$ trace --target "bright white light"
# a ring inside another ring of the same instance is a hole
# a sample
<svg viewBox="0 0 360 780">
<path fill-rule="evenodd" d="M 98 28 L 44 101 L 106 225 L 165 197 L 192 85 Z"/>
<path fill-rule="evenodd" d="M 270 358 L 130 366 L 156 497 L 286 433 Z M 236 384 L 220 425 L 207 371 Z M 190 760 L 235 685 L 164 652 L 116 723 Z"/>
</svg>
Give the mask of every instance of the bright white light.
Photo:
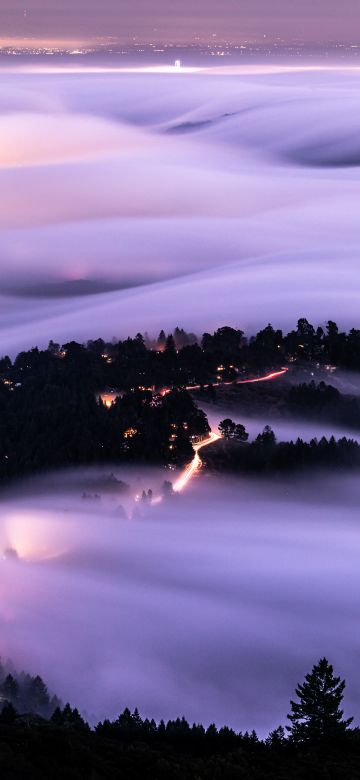
<svg viewBox="0 0 360 780">
<path fill-rule="evenodd" d="M 221 438 L 216 432 L 211 432 L 208 438 L 193 447 L 195 454 L 193 459 L 189 465 L 184 470 L 179 478 L 173 486 L 174 492 L 182 492 L 196 473 L 200 470 L 202 463 L 201 459 L 198 453 L 202 449 L 212 444 Z"/>
</svg>

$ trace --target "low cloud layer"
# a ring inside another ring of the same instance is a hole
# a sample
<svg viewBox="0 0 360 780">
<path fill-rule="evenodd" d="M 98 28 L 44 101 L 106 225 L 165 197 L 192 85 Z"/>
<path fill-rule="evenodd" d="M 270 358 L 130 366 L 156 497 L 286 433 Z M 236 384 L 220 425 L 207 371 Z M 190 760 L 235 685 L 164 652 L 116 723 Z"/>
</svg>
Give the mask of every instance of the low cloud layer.
<svg viewBox="0 0 360 780">
<path fill-rule="evenodd" d="M 91 718 L 114 717 L 124 706 L 139 707 L 144 714 L 158 718 L 184 714 L 191 720 L 232 724 L 236 729 L 257 728 L 262 735 L 285 719 L 295 684 L 321 655 L 327 654 L 348 683 L 346 707 L 352 714 L 359 694 L 358 647 L 355 628 L 359 582 L 358 484 L 356 480 L 334 480 L 324 493 L 322 481 L 256 486 L 251 482 L 226 483 L 199 482 L 183 497 L 132 521 L 122 520 L 109 496 L 101 502 L 82 501 L 73 491 L 39 493 L 2 501 L 0 525 L 1 552 L 15 550 L 19 558 L 7 553 L 0 563 L 2 587 L 0 652 L 34 673 L 41 673 L 60 696 L 78 704 Z"/>
<path fill-rule="evenodd" d="M 0 239 L 1 351 L 13 351 L 51 337 L 61 342 L 72 335 L 78 338 L 119 335 L 179 325 L 200 331 L 226 322 L 252 328 L 271 320 L 285 327 L 302 314 L 318 321 L 335 318 L 345 325 L 356 324 L 360 235 L 357 207 L 359 168 L 359 101 L 356 72 L 352 69 L 240 68 L 178 74 L 97 70 L 67 73 L 51 68 L 0 72 Z M 68 295 L 72 288 L 62 283 L 88 281 L 94 294 L 85 301 Z M 39 305 L 24 301 L 29 291 L 32 298 L 38 284 Z M 58 303 L 47 302 L 47 284 L 51 298 L 58 293 Z"/>
</svg>

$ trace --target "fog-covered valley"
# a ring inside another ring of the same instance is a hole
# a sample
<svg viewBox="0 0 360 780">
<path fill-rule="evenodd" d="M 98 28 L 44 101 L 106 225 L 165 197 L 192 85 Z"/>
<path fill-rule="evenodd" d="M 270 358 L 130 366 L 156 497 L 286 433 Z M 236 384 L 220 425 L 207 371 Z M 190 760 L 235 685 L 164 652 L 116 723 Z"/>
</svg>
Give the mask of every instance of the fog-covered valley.
<svg viewBox="0 0 360 780">
<path fill-rule="evenodd" d="M 315 324 L 336 320 L 342 328 L 358 327 L 360 229 L 357 204 L 360 155 L 358 69 L 354 67 L 255 66 L 190 70 L 63 67 L 28 64 L 0 69 L 0 357 L 56 340 L 48 363 L 39 361 L 36 429 L 68 464 L 93 453 L 103 433 L 87 438 L 85 413 L 77 430 L 76 410 L 83 410 L 87 376 L 76 353 L 73 365 L 80 402 L 66 428 L 66 391 L 73 381 L 71 373 L 61 375 L 67 353 L 58 346 L 69 340 L 124 338 L 142 331 L 156 337 L 162 327 L 169 333 L 178 325 L 199 334 L 227 324 L 252 334 L 271 320 L 275 327 L 292 328 L 300 316 Z M 34 674 L 42 674 L 52 692 L 78 706 L 91 723 L 117 715 L 126 705 L 158 720 L 184 714 L 188 719 L 266 733 L 284 720 L 293 686 L 321 656 L 327 655 L 349 684 L 345 711 L 357 712 L 358 695 L 359 486 L 357 477 L 333 473 L 273 479 L 225 478 L 204 469 L 188 482 L 180 495 L 163 495 L 165 480 L 176 480 L 175 467 L 147 469 L 139 464 L 56 472 L 19 482 L 14 477 L 45 468 L 33 455 L 32 421 L 25 394 L 35 378 L 24 354 L 14 369 L 4 361 L 3 387 L 25 419 L 30 456 L 26 460 L 10 423 L 2 457 L 18 452 L 18 472 L 11 470 L 0 499 L 0 654 Z M 199 401 L 214 431 L 226 415 L 245 426 L 252 440 L 269 423 L 280 441 L 345 436 L 360 439 L 354 427 L 320 419 L 260 413 Z M 328 379 L 344 393 L 360 394 L 359 375 L 336 371 Z M 100 356 L 129 392 L 123 361 L 116 375 L 119 347 L 113 343 L 114 357 Z M 56 437 L 52 425 L 83 444 L 72 462 L 69 442 Z M 140 432 L 110 416 L 116 436 Z M 169 391 L 173 376 L 169 366 L 157 390 Z M 91 404 L 110 388 L 101 387 L 89 389 Z M 251 367 L 249 376 L 269 370 L 267 360 Z M 166 447 L 176 438 L 174 422 L 169 436 L 165 428 Z M 151 410 L 164 402 L 148 398 Z M 135 372 L 136 386 L 146 381 Z M 52 380 L 57 390 L 47 395 Z"/>
<path fill-rule="evenodd" d="M 319 656 L 327 654 L 346 676 L 351 691 L 345 705 L 352 710 L 359 695 L 357 624 L 358 563 L 360 539 L 358 519 L 359 488 L 357 479 L 333 477 L 325 483 L 322 479 L 289 480 L 273 484 L 248 480 L 224 480 L 204 474 L 195 480 L 184 494 L 139 512 L 131 519 L 118 512 L 119 496 L 103 491 L 101 500 L 81 499 L 82 484 L 99 484 L 92 471 L 70 477 L 62 475 L 57 491 L 53 479 L 38 482 L 34 493 L 28 485 L 18 498 L 10 493 L 1 502 L 1 654 L 33 673 L 40 673 L 61 698 L 76 703 L 92 720 L 116 716 L 124 706 L 139 707 L 143 714 L 159 718 L 183 714 L 192 721 L 227 723 L 239 729 L 255 727 L 262 735 L 282 721 L 294 683 Z M 141 485 L 156 487 L 164 475 L 153 472 L 143 475 Z M 129 483 L 132 475 L 116 470 L 116 477 Z"/>
</svg>

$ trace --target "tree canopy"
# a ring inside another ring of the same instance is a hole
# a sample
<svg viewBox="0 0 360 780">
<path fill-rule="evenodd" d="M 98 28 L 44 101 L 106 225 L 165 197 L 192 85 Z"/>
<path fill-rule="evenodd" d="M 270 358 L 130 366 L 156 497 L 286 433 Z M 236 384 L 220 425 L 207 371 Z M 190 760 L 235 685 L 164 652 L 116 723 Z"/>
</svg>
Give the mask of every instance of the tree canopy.
<svg viewBox="0 0 360 780">
<path fill-rule="evenodd" d="M 304 682 L 296 687 L 297 701 L 291 701 L 291 712 L 288 717 L 292 725 L 287 727 L 293 742 L 303 742 L 334 739 L 344 735 L 354 718 L 343 719 L 344 713 L 341 707 L 345 686 L 345 681 L 334 675 L 334 669 L 325 656 L 315 665 L 310 673 L 306 674 Z"/>
</svg>

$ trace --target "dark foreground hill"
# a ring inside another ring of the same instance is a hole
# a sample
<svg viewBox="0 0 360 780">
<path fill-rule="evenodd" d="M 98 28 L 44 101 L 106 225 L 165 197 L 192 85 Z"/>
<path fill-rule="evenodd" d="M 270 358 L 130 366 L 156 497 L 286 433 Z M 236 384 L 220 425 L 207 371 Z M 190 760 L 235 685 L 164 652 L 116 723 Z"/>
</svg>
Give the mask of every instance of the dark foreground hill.
<svg viewBox="0 0 360 780">
<path fill-rule="evenodd" d="M 132 713 L 127 709 L 113 722 L 106 720 L 92 730 L 76 709 L 58 704 L 50 717 L 46 719 L 37 714 L 43 703 L 36 697 L 32 714 L 18 713 L 11 702 L 2 700 L 0 719 L 0 777 L 6 780 L 101 780 L 105 779 L 138 780 L 360 780 L 360 730 L 352 727 L 353 718 L 345 718 L 341 708 L 346 681 L 334 676 L 333 666 L 323 657 L 295 690 L 297 700 L 290 702 L 289 727 L 275 729 L 264 742 L 259 740 L 255 732 L 242 734 L 226 727 L 218 729 L 212 724 L 206 729 L 198 724 L 191 725 L 183 718 L 166 723 L 141 718 L 137 710 Z M 14 677 L 8 674 L 0 690 L 8 690 L 10 698 L 17 699 L 18 693 L 13 685 Z M 48 691 L 42 682 L 43 693 Z"/>
<path fill-rule="evenodd" d="M 197 739 L 181 732 L 181 727 L 171 735 L 167 735 L 152 744 L 134 735 L 106 737 L 76 725 L 58 725 L 44 721 L 34 716 L 21 716 L 11 723 L 0 723 L 0 776 L 5 780 L 95 780 L 110 778 L 121 780 L 329 780 L 357 780 L 360 776 L 360 736 L 355 732 L 341 743 L 300 746 L 278 743 L 275 736 L 269 744 L 258 742 L 254 736 L 238 738 L 234 745 L 230 735 L 225 734 L 217 740 L 198 735 Z"/>
</svg>

